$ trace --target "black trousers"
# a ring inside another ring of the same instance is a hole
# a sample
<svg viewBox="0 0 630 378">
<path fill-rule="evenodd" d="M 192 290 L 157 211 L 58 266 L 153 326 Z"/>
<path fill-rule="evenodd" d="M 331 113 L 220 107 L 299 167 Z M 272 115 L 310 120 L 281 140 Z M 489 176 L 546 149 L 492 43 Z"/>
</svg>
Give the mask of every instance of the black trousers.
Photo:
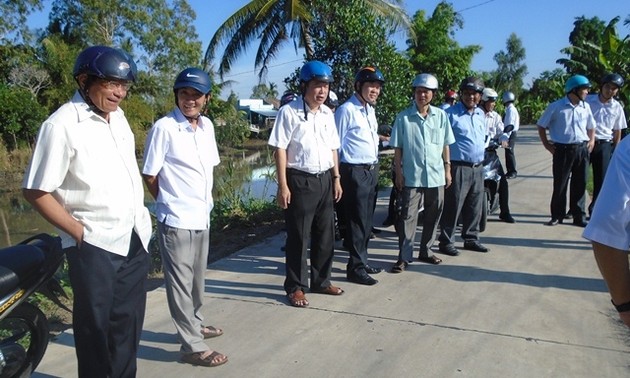
<svg viewBox="0 0 630 378">
<path fill-rule="evenodd" d="M 286 256 L 286 272 L 284 284 L 285 291 L 289 294 L 299 290 L 305 291 L 309 286 L 309 274 L 307 262 L 307 256 L 310 239 L 310 259 L 311 263 L 310 276 L 310 288 L 316 290 L 325 288 L 331 285 L 330 279 L 334 252 L 334 226 L 332 176 L 329 171 L 316 176 L 291 169 L 287 169 L 287 183 L 291 192 L 291 201 L 284 213 L 287 230 L 287 236 L 285 252 Z"/>
<path fill-rule="evenodd" d="M 367 248 L 373 224 L 374 205 L 376 200 L 376 190 L 379 172 L 379 164 L 356 165 L 340 163 L 341 182 L 344 193 L 344 200 L 343 204 L 347 228 L 345 244 L 349 249 L 349 259 L 347 265 L 347 272 L 356 272 L 364 269 L 368 262 L 368 255 Z"/>
<path fill-rule="evenodd" d="M 590 155 L 590 162 L 592 165 L 594 187 L 592 200 L 588 207 L 589 213 L 590 214 L 601 189 L 603 182 L 612 154 L 612 142 L 609 141 L 597 140 L 593 150 Z"/>
<path fill-rule="evenodd" d="M 454 243 L 454 235 L 460 214 L 462 217 L 462 224 L 461 237 L 466 241 L 478 240 L 479 228 L 484 197 L 483 172 L 483 166 L 481 165 L 475 167 L 458 164 L 452 161 L 452 184 L 445 190 L 444 199 L 444 205 L 440 225 L 439 245 L 446 245 Z"/>
<path fill-rule="evenodd" d="M 567 190 L 569 187 L 569 180 L 570 178 L 569 210 L 573 217 L 574 222 L 582 221 L 585 215 L 586 181 L 589 158 L 588 148 L 586 143 L 574 144 L 562 144 L 556 143 L 553 158 L 552 168 L 553 174 L 553 192 L 550 207 L 552 219 L 563 219 L 566 213 Z"/>
<path fill-rule="evenodd" d="M 509 142 L 508 140 L 509 148 L 505 148 L 505 157 L 507 174 L 513 173 L 517 173 L 515 156 L 514 151 L 515 146 L 517 138 L 517 131 L 512 131 L 510 135 Z"/>
<path fill-rule="evenodd" d="M 96 377 L 135 377 L 137 368 L 136 359 L 145 313 L 146 301 L 146 292 L 145 283 L 149 268 L 149 256 L 144 249 L 138 236 L 133 232 L 128 256 L 120 256 L 84 242 L 80 248 L 73 247 L 66 249 L 69 271 L 69 276 L 74 295 L 73 312 L 73 327 L 79 377 L 91 378 Z"/>
</svg>

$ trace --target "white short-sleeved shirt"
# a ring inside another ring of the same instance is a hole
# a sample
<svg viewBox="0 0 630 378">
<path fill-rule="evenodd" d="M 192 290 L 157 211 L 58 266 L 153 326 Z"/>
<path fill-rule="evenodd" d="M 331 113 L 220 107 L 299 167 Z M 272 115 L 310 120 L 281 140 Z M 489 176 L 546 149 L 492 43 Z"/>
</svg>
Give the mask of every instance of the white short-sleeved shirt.
<svg viewBox="0 0 630 378">
<path fill-rule="evenodd" d="M 109 113 L 109 123 L 92 111 L 77 91 L 70 102 L 63 105 L 45 121 L 40 129 L 36 146 L 22 184 L 23 188 L 39 190 L 50 193 L 72 216 L 84 225 L 83 241 L 116 254 L 126 256 L 128 252 L 133 228 L 139 236 L 146 251 L 152 230 L 149 213 L 144 204 L 144 190 L 135 154 L 134 136 L 121 109 Z M 59 229 L 64 248 L 76 245 L 74 239 Z"/>
<path fill-rule="evenodd" d="M 598 140 L 612 140 L 614 130 L 621 130 L 627 128 L 627 124 L 623 108 L 619 102 L 613 98 L 609 101 L 605 103 L 601 102 L 598 94 L 589 94 L 586 100 L 590 106 L 596 123 L 595 134 L 595 138 Z"/>
<path fill-rule="evenodd" d="M 513 131 L 518 131 L 520 127 L 520 116 L 518 111 L 513 103 L 510 103 L 505 109 L 505 114 L 503 120 L 504 125 L 513 125 L 514 127 Z"/>
<path fill-rule="evenodd" d="M 159 192 L 156 202 L 156 215 L 158 220 L 172 227 L 193 230 L 207 230 L 210 226 L 210 213 L 213 207 L 212 189 L 213 185 L 213 169 L 220 161 L 212 121 L 201 115 L 197 129 L 193 129 L 180 110 L 177 108 L 156 122 L 149 132 L 145 146 L 143 174 L 158 177 Z"/>
<path fill-rule="evenodd" d="M 317 173 L 331 169 L 334 165 L 333 155 L 332 151 L 339 149 L 340 143 L 333 113 L 328 107 L 322 104 L 316 112 L 312 112 L 300 96 L 296 101 L 291 102 L 281 107 L 278 113 L 269 139 L 268 144 L 275 147 L 287 150 L 287 167 L 310 173 Z"/>
<path fill-rule="evenodd" d="M 630 251 L 630 137 L 625 137 L 616 148 L 606 174 L 598 199 L 595 204 L 591 218 L 583 233 L 584 238 L 621 250 Z"/>
<path fill-rule="evenodd" d="M 504 128 L 504 124 L 500 116 L 495 110 L 488 112 L 485 115 L 487 137 L 486 142 L 486 147 L 488 146 L 491 139 L 498 137 L 499 142 L 508 141 L 509 139 L 509 135 L 503 133 Z"/>
<path fill-rule="evenodd" d="M 587 131 L 595 128 L 595 121 L 588 103 L 581 101 L 575 105 L 570 102 L 567 96 L 549 104 L 537 122 L 538 126 L 549 130 L 550 140 L 555 143 L 570 144 L 576 144 L 589 141 L 589 137 Z"/>
<path fill-rule="evenodd" d="M 374 107 L 368 104 L 364 106 L 355 94 L 337 109 L 335 113 L 335 120 L 337 127 L 341 144 L 339 158 L 341 162 L 353 164 L 372 164 L 378 162 L 378 153 L 379 137 L 377 132 L 378 128 Z"/>
</svg>

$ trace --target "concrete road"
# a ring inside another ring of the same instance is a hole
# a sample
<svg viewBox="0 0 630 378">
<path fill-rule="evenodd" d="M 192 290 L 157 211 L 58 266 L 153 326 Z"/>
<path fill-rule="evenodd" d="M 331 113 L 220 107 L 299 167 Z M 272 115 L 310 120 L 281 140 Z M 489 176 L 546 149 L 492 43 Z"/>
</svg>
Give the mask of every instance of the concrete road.
<svg viewBox="0 0 630 378">
<path fill-rule="evenodd" d="M 430 377 L 630 377 L 630 334 L 617 319 L 604 284 L 597 270 L 589 243 L 580 237 L 582 229 L 570 225 L 544 226 L 549 217 L 549 202 L 551 195 L 551 155 L 541 146 L 534 126 L 525 126 L 521 130 L 516 148 L 519 176 L 510 181 L 511 207 L 517 224 L 500 223 L 494 214 L 480 240 L 492 250 L 487 254 L 465 251 L 458 257 L 440 256 L 445 262 L 437 266 L 414 262 L 403 274 L 381 273 L 375 276 L 380 282 L 370 288 L 345 281 L 346 252 L 337 249 L 333 271 L 333 283 L 347 290 L 341 298 L 307 293 L 311 306 L 303 310 L 288 306 L 283 289 L 283 235 L 278 235 L 212 264 L 207 273 L 205 314 L 207 323 L 223 328 L 225 335 L 208 341 L 209 347 L 227 354 L 230 362 L 217 368 L 196 367 L 179 363 L 179 347 L 167 307 L 164 288 L 149 292 L 146 320 L 139 355 L 139 377 Z M 77 375 L 71 330 L 54 339 L 34 377 L 73 377 Z M 385 229 L 369 244 L 372 264 L 389 268 L 397 258 L 397 239 L 391 227 Z M 385 216 L 388 191 L 379 198 L 375 224 L 379 226 Z"/>
</svg>

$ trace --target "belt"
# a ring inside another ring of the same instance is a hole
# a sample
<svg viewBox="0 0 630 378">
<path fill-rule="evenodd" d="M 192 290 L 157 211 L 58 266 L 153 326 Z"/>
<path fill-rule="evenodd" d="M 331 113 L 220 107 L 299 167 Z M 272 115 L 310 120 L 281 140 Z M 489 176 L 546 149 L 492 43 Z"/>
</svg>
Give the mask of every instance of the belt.
<svg viewBox="0 0 630 378">
<path fill-rule="evenodd" d="M 463 161 L 455 161 L 451 160 L 451 164 L 453 165 L 460 166 L 464 166 L 468 167 L 475 168 L 482 166 L 483 163 L 482 162 L 478 163 L 474 163 Z"/>
<path fill-rule="evenodd" d="M 579 143 L 567 144 L 559 143 L 555 143 L 553 144 L 555 148 L 566 149 L 573 149 L 588 145 L 587 144 L 587 142 L 581 142 Z"/>
<path fill-rule="evenodd" d="M 597 140 L 596 139 L 595 144 L 612 143 L 612 140 L 607 140 L 599 139 L 601 140 Z"/>
<path fill-rule="evenodd" d="M 367 170 L 372 170 L 376 169 L 379 165 L 379 163 L 367 164 L 354 164 L 342 162 L 341 165 L 345 165 L 349 166 L 353 168 L 359 168 Z"/>
<path fill-rule="evenodd" d="M 316 177 L 318 178 L 330 172 L 330 170 L 327 170 L 315 173 L 311 173 L 292 168 L 287 168 L 287 173 L 292 174 L 303 176 L 312 177 Z"/>
</svg>

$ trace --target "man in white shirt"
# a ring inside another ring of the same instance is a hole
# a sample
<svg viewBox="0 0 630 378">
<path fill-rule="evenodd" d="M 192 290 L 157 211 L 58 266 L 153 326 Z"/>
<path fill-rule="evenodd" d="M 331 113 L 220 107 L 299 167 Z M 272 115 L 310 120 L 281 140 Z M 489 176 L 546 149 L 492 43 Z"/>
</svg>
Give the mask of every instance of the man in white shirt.
<svg viewBox="0 0 630 378">
<path fill-rule="evenodd" d="M 329 84 L 332 80 L 332 69 L 324 63 L 317 61 L 309 61 L 300 69 L 300 81 L 302 96 L 280 108 L 269 139 L 268 144 L 276 148 L 275 154 L 278 184 L 277 202 L 280 207 L 285 210 L 285 221 L 287 228 L 286 255 L 286 266 L 284 286 L 290 304 L 295 307 L 307 307 L 309 303 L 304 292 L 309 286 L 311 292 L 332 295 L 341 295 L 344 291 L 340 288 L 332 285 L 330 281 L 334 250 L 334 226 L 333 201 L 339 201 L 342 195 L 337 154 L 340 144 L 333 113 L 324 103 L 328 97 Z M 311 261 L 310 280 L 307 259 L 309 244 Z"/>
<path fill-rule="evenodd" d="M 130 56 L 121 50 L 103 46 L 92 46 L 80 53 L 75 63 L 73 73 L 79 88 L 70 102 L 63 105 L 42 124 L 32 159 L 22 183 L 24 196 L 43 217 L 58 228 L 67 257 L 70 282 L 73 290 L 73 327 L 79 377 L 130 377 L 136 375 L 136 358 L 144 317 L 146 298 L 145 282 L 149 266 L 147 249 L 151 233 L 151 223 L 148 211 L 144 206 L 144 192 L 135 154 L 134 136 L 119 105 L 137 76 L 136 66 Z"/>
<path fill-rule="evenodd" d="M 520 127 L 520 118 L 519 113 L 514 104 L 515 100 L 515 96 L 514 93 L 508 91 L 503 93 L 502 100 L 505 107 L 505 112 L 503 122 L 504 126 L 513 125 L 513 130 L 509 133 L 508 148 L 505 148 L 506 171 L 506 179 L 517 178 L 517 173 L 515 155 L 515 147 L 518 131 Z"/>
<path fill-rule="evenodd" d="M 227 356 L 209 349 L 203 339 L 221 336 L 223 330 L 201 324 L 205 318 L 201 312 L 205 290 L 205 275 L 210 245 L 210 213 L 213 207 L 212 189 L 213 185 L 213 169 L 220 161 L 212 121 L 201 114 L 210 96 L 211 82 L 207 72 L 191 66 L 179 73 L 173 86 L 177 108 L 156 122 L 149 132 L 145 146 L 143 175 L 149 191 L 156 200 L 156 212 L 159 240 L 169 309 L 181 343 L 182 362 L 209 367 L 221 365 L 227 362 Z"/>
<path fill-rule="evenodd" d="M 593 195 L 592 200 L 588 208 L 590 215 L 592 212 L 594 204 L 599 195 L 606 172 L 612 155 L 613 149 L 621 140 L 621 134 L 623 129 L 627 128 L 627 124 L 622 104 L 614 98 L 624 84 L 624 80 L 619 74 L 613 73 L 604 76 L 601 80 L 599 93 L 587 95 L 586 101 L 590 106 L 596 123 L 595 132 L 595 144 L 590 156 L 590 162 L 592 166 L 593 176 Z"/>
</svg>

